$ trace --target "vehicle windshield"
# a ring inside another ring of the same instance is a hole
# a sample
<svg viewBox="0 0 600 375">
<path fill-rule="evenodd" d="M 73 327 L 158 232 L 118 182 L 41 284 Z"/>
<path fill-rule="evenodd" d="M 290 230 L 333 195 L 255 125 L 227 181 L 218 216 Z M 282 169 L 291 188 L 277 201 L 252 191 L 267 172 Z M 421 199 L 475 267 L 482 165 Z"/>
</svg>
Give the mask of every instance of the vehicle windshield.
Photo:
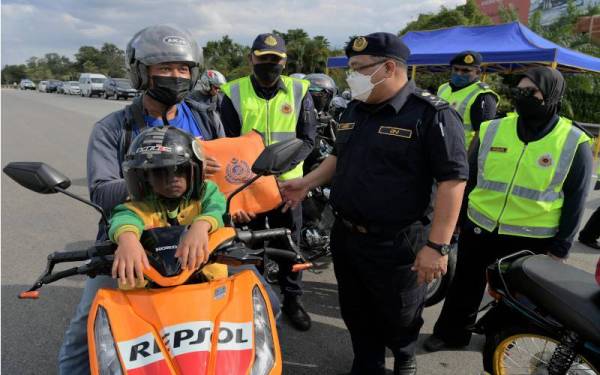
<svg viewBox="0 0 600 375">
<path fill-rule="evenodd" d="M 75 87 L 79 87 L 79 82 L 75 81 L 71 81 L 69 82 L 70 86 Z"/>
<path fill-rule="evenodd" d="M 122 88 L 128 89 L 132 88 L 130 81 L 126 79 L 116 79 L 115 81 L 117 85 L 118 86 Z"/>
<path fill-rule="evenodd" d="M 94 83 L 102 83 L 106 80 L 102 78 L 91 78 L 91 82 Z"/>
</svg>

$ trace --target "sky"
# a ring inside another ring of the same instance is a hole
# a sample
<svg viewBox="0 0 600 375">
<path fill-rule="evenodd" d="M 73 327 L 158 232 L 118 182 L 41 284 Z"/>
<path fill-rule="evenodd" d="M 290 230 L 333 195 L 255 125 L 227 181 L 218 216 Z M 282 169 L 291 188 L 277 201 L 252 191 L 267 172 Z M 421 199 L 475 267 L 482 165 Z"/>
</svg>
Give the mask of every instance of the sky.
<svg viewBox="0 0 600 375">
<path fill-rule="evenodd" d="M 105 42 L 111 42 L 123 50 L 133 34 L 144 27 L 155 24 L 172 24 L 189 30 L 202 47 L 207 41 L 220 39 L 224 35 L 229 35 L 234 41 L 249 46 L 256 35 L 274 30 L 285 31 L 296 28 L 303 28 L 310 36 L 323 35 L 328 39 L 332 47 L 342 47 L 350 35 L 357 35 L 380 31 L 397 33 L 409 22 L 416 19 L 419 13 L 429 13 L 438 11 L 442 5 L 450 8 L 465 3 L 465 0 L 305 0 L 301 1 L 265 0 L 227 0 L 223 1 L 185 0 L 20 0 L 1 0 L 1 65 L 24 63 L 31 56 L 42 57 L 45 53 L 54 52 L 72 58 L 82 44 L 99 47 Z"/>
</svg>

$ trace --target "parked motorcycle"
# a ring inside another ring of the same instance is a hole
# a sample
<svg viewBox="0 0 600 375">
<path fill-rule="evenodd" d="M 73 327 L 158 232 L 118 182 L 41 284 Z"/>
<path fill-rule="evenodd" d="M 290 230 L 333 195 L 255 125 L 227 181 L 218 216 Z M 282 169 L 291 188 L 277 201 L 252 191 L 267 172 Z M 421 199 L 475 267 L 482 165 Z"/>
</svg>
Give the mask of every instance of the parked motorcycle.
<svg viewBox="0 0 600 375">
<path fill-rule="evenodd" d="M 495 299 L 481 310 L 490 309 L 472 328 L 474 332 L 487 335 L 483 355 L 484 370 L 494 375 L 523 374 L 563 375 L 568 374 L 600 374 L 600 288 L 596 283 L 593 275 L 573 267 L 554 260 L 544 255 L 535 255 L 528 251 L 522 251 L 498 260 L 487 268 L 488 292 Z"/>
<path fill-rule="evenodd" d="M 88 321 L 88 339 L 91 374 L 254 374 L 273 375 L 282 373 L 282 360 L 275 319 L 267 292 L 255 274 L 247 269 L 227 278 L 207 281 L 200 272 L 182 269 L 174 255 L 185 228 L 175 226 L 144 231 L 141 240 L 149 259 L 150 267 L 144 271 L 145 281 L 134 289 L 100 289 L 93 302 Z M 283 258 L 294 263 L 293 270 L 297 271 L 308 266 L 299 252 L 294 250 L 290 231 L 286 229 L 273 229 L 257 231 L 244 231 L 226 227 L 215 232 L 209 237 L 210 262 L 236 266 L 245 264 L 260 265 L 266 256 Z M 29 290 L 20 294 L 21 299 L 38 299 L 41 286 L 75 275 L 110 275 L 116 245 L 106 240 L 84 250 L 49 254 L 46 270 Z M 100 207 L 67 191 L 71 180 L 44 163 L 30 162 L 16 162 L 7 164 L 3 172 L 26 188 L 44 194 L 61 192 L 93 207 L 101 213 L 103 220 L 107 225 L 107 217 Z M 268 147 L 259 157 L 252 168 L 257 177 L 243 185 L 238 191 L 242 190 L 261 176 L 282 173 L 303 144 L 297 139 Z M 276 238 L 292 242 L 292 251 L 255 247 L 257 243 Z M 60 271 L 53 270 L 58 263 L 85 262 L 77 266 Z M 230 222 L 230 216 L 226 215 L 226 222 Z"/>
</svg>

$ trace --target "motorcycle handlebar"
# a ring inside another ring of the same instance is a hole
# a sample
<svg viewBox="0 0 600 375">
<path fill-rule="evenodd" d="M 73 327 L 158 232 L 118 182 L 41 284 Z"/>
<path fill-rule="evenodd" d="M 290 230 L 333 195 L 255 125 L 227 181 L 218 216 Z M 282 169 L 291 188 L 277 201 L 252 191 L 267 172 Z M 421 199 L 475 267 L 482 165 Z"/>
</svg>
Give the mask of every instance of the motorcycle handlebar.
<svg viewBox="0 0 600 375">
<path fill-rule="evenodd" d="M 254 244 L 254 243 L 270 239 L 281 238 L 287 238 L 288 235 L 291 235 L 291 230 L 284 228 L 276 228 L 274 229 L 269 229 L 253 231 L 238 231 L 237 235 L 239 239 L 243 242 L 247 244 Z"/>
</svg>

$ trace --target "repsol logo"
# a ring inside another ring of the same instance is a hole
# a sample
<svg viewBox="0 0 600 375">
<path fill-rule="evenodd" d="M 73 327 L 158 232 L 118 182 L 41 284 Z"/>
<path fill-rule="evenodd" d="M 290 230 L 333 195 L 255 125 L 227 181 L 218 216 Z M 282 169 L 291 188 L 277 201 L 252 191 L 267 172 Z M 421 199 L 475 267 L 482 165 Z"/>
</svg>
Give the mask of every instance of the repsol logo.
<svg viewBox="0 0 600 375">
<path fill-rule="evenodd" d="M 176 356 L 188 353 L 211 350 L 211 339 L 213 331 L 213 324 L 209 321 L 197 321 L 165 327 L 161 333 L 161 337 L 164 344 L 170 352 L 171 356 Z M 118 343 L 119 350 L 123 359 L 125 360 L 127 369 L 137 368 L 164 359 L 163 355 L 158 344 L 150 332 L 135 339 Z M 253 330 L 252 323 L 238 323 L 222 322 L 218 334 L 218 350 L 251 350 L 253 343 Z"/>
</svg>

